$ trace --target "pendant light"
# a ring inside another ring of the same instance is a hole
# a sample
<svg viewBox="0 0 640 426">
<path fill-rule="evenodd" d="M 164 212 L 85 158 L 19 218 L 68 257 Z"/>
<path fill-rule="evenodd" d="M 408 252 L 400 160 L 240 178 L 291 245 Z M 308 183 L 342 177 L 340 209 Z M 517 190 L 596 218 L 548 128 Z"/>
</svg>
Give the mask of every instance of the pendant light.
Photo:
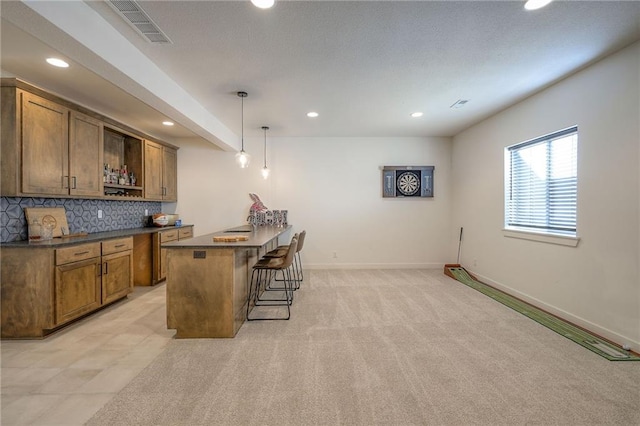
<svg viewBox="0 0 640 426">
<path fill-rule="evenodd" d="M 268 128 L 270 127 L 264 126 L 262 128 L 264 132 L 264 166 L 261 171 L 263 179 L 265 179 L 265 180 L 269 177 L 270 171 L 267 166 L 267 160 L 266 162 L 267 156 L 267 148 L 266 131 L 270 129 Z"/>
<path fill-rule="evenodd" d="M 244 151 L 244 136 L 243 132 L 244 128 L 244 98 L 248 96 L 247 92 L 239 91 L 236 95 L 241 98 L 241 108 L 242 113 L 241 130 L 242 134 L 241 135 L 241 151 L 236 154 L 235 159 L 238 165 L 242 168 L 248 168 L 250 161 L 250 155 Z"/>
</svg>

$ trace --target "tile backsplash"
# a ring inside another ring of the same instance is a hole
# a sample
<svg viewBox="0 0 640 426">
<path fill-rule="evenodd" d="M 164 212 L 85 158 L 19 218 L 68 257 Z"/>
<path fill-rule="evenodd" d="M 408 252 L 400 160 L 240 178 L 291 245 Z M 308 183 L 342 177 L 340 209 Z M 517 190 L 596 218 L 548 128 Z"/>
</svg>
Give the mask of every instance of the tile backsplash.
<svg viewBox="0 0 640 426">
<path fill-rule="evenodd" d="M 1 225 L 0 242 L 8 242 L 28 239 L 28 229 L 24 213 L 24 207 L 65 207 L 66 215 L 71 233 L 84 232 L 92 233 L 144 227 L 145 213 L 145 208 L 149 215 L 161 212 L 161 202 L 147 201 L 76 199 L 28 198 L 0 197 L 0 218 Z M 102 210 L 102 219 L 98 219 L 98 210 Z"/>
</svg>

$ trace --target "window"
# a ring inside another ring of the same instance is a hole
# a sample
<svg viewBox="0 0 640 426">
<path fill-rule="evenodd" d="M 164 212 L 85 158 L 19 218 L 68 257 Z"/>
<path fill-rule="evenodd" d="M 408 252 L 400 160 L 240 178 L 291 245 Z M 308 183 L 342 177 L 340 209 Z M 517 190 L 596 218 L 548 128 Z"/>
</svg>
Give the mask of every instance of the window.
<svg viewBox="0 0 640 426">
<path fill-rule="evenodd" d="M 578 137 L 577 126 L 506 148 L 505 153 L 505 172 L 506 180 L 505 191 L 505 226 L 507 230 L 518 230 L 538 233 L 572 237 L 576 237 L 577 175 L 577 155 Z"/>
</svg>

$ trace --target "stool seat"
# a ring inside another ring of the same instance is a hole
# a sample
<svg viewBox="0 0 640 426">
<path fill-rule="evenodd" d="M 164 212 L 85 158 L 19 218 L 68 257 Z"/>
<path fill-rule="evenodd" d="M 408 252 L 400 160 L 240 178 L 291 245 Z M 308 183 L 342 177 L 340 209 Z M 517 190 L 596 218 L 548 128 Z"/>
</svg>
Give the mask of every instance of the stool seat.
<svg viewBox="0 0 640 426">
<path fill-rule="evenodd" d="M 252 267 L 255 269 L 268 269 L 281 270 L 287 267 L 285 262 L 284 257 L 277 257 L 269 258 L 263 257 Z"/>
<path fill-rule="evenodd" d="M 296 277 L 294 290 L 297 290 L 304 278 L 301 261 L 300 252 L 303 248 L 304 242 L 306 235 L 306 230 L 304 230 L 298 234 L 294 234 L 297 239 L 297 246 L 293 265 L 294 273 Z M 282 245 L 267 253 L 262 258 L 279 258 L 284 257 L 288 253 L 289 247 L 288 245 Z"/>
</svg>

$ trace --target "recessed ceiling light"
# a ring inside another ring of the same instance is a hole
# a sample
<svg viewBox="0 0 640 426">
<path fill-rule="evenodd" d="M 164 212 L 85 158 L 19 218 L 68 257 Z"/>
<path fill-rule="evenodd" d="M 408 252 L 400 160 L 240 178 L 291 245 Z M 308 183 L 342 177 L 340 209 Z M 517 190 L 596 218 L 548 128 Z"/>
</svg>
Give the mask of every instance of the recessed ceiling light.
<svg viewBox="0 0 640 426">
<path fill-rule="evenodd" d="M 422 117 L 423 115 L 423 113 L 421 112 L 414 112 L 409 115 L 414 118 Z"/>
<path fill-rule="evenodd" d="M 319 116 L 320 115 L 316 112 L 309 112 L 308 114 L 307 112 L 307 117 L 311 118 L 315 118 Z"/>
<path fill-rule="evenodd" d="M 50 58 L 47 58 L 46 61 L 51 65 L 58 67 L 65 68 L 69 67 L 69 64 L 63 60 L 56 58 L 52 58 L 54 57 Z"/>
<path fill-rule="evenodd" d="M 270 8 L 275 5 L 275 0 L 251 0 L 251 3 L 255 6 L 262 9 L 266 9 Z"/>
<path fill-rule="evenodd" d="M 173 122 L 169 121 L 163 121 L 162 124 L 166 126 L 173 126 L 174 124 Z"/>
<path fill-rule="evenodd" d="M 541 8 L 549 4 L 552 0 L 527 0 L 524 6 L 526 10 L 536 10 Z"/>
</svg>

